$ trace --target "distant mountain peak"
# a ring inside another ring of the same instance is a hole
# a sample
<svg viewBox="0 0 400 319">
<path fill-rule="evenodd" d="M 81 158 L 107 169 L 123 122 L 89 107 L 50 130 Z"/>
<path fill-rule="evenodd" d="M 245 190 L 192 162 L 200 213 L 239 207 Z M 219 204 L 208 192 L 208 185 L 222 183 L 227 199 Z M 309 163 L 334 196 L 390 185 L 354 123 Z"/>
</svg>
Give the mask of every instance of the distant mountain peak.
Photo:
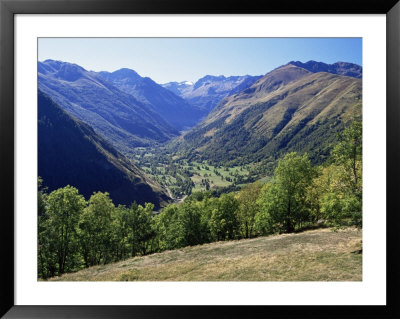
<svg viewBox="0 0 400 319">
<path fill-rule="evenodd" d="M 116 77 L 140 77 L 140 75 L 135 71 L 131 69 L 127 68 L 122 68 L 113 72 L 110 72 Z"/>
<path fill-rule="evenodd" d="M 85 77 L 85 72 L 87 72 L 85 69 L 75 64 L 69 64 L 65 63 L 61 65 L 59 70 L 55 75 L 56 78 L 59 78 L 63 80 L 72 82 L 75 81 L 80 78 Z"/>
<path fill-rule="evenodd" d="M 52 64 L 59 64 L 59 65 L 64 63 L 63 61 L 50 59 L 47 59 L 43 61 L 43 63 Z"/>
<path fill-rule="evenodd" d="M 222 81 L 226 79 L 227 78 L 223 75 L 216 76 L 210 75 L 206 75 L 194 83 L 194 89 L 196 89 L 198 88 L 205 83 L 210 82 Z"/>
<path fill-rule="evenodd" d="M 86 71 L 85 69 L 77 64 L 63 61 L 50 59 L 47 59 L 42 62 L 38 62 L 41 63 L 43 63 L 49 65 L 53 67 L 57 67 L 58 69 L 66 65 L 70 66 L 71 67 L 76 67 L 78 68 Z"/>
<path fill-rule="evenodd" d="M 87 78 L 91 77 L 91 73 L 82 67 L 76 64 L 72 63 L 55 60 L 48 59 L 42 62 L 38 62 L 38 73 L 45 75 L 50 75 L 55 78 L 65 81 L 69 82 L 73 82 L 78 80 L 82 78 Z"/>
<path fill-rule="evenodd" d="M 123 83 L 131 85 L 134 85 L 143 78 L 135 71 L 131 69 L 127 68 L 122 68 L 120 69 L 112 72 L 104 71 L 99 72 L 98 74 L 102 77 L 108 81 L 112 82 Z"/>
<path fill-rule="evenodd" d="M 130 95 L 156 112 L 174 128 L 179 131 L 195 125 L 199 120 L 205 116 L 205 110 L 188 104 L 187 102 L 173 92 L 156 83 L 151 77 L 142 77 L 133 70 L 125 68 L 111 73 L 107 72 L 99 72 L 98 74 L 120 90 Z"/>
<path fill-rule="evenodd" d="M 249 87 L 263 76 L 252 76 L 248 75 L 240 76 L 231 76 L 227 77 L 223 75 L 216 76 L 210 75 L 206 75 L 194 83 L 188 81 L 176 82 L 170 82 L 161 85 L 167 89 L 186 100 L 191 104 L 198 107 L 203 108 L 209 111 L 213 109 L 222 99 L 233 94 L 235 94 Z"/>
</svg>

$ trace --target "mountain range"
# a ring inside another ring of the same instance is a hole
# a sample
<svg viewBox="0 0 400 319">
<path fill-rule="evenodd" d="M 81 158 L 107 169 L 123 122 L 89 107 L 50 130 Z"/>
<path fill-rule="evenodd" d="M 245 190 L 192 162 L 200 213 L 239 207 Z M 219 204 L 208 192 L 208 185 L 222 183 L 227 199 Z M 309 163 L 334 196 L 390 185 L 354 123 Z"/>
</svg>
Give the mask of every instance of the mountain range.
<svg viewBox="0 0 400 319">
<path fill-rule="evenodd" d="M 326 72 L 340 75 L 349 76 L 357 78 L 362 78 L 362 67 L 356 64 L 344 62 L 338 62 L 331 64 L 325 64 L 327 63 L 312 61 L 312 60 L 305 63 L 298 61 L 292 61 L 288 63 L 288 64 L 300 67 L 314 73 L 321 72 Z"/>
<path fill-rule="evenodd" d="M 127 154 L 132 148 L 165 142 L 178 135 L 179 131 L 170 124 L 157 112 L 131 95 L 124 92 L 95 72 L 88 71 L 78 65 L 59 61 L 48 60 L 38 63 L 38 86 L 41 91 L 47 94 L 63 109 L 78 119 L 92 126 L 96 132 L 120 151 Z"/>
<path fill-rule="evenodd" d="M 202 118 L 206 116 L 208 112 L 203 107 L 190 104 L 182 98 L 158 84 L 148 77 L 142 77 L 133 70 L 124 68 L 113 72 L 99 72 L 98 74 L 124 92 L 129 94 L 142 103 L 146 105 L 162 116 L 171 126 L 180 131 L 189 129 L 199 122 Z"/>
<path fill-rule="evenodd" d="M 184 99 L 189 103 L 200 108 L 206 109 L 209 113 L 219 102 L 226 97 L 236 93 L 250 86 L 262 76 L 251 76 L 247 75 L 243 76 L 232 76 L 226 77 L 222 75 L 220 76 L 216 76 L 206 75 L 195 83 L 187 82 L 171 82 L 162 84 L 163 87 L 178 95 Z"/>
<path fill-rule="evenodd" d="M 305 69 L 296 62 L 284 65 L 268 73 L 248 88 L 226 98 L 217 106 L 213 109 L 205 120 L 188 132 L 184 134 L 171 144 L 171 149 L 187 157 L 199 160 L 210 160 L 214 162 L 256 162 L 268 158 L 276 159 L 281 155 L 289 151 L 308 152 L 312 160 L 320 163 L 326 159 L 333 143 L 337 141 L 337 133 L 341 131 L 352 116 L 361 116 L 361 109 L 356 106 L 361 103 L 362 91 L 362 80 L 357 77 L 336 74 L 339 72 L 349 74 L 344 71 L 346 65 L 340 64 L 341 68 L 335 68 L 335 73 L 317 70 L 319 65 L 322 69 L 326 69 L 324 64 L 305 63 Z M 348 65 L 352 70 L 354 65 Z"/>
<path fill-rule="evenodd" d="M 45 185 L 51 191 L 69 184 L 78 188 L 80 193 L 87 199 L 96 191 L 108 192 L 114 203 L 129 205 L 135 201 L 140 205 L 150 201 L 158 208 L 165 205 L 170 199 L 166 192 L 159 184 L 152 180 L 130 160 L 121 154 L 111 145 L 100 136 L 87 124 L 75 118 L 67 113 L 48 96 L 39 90 L 38 95 L 38 175 L 42 177 Z"/>
<path fill-rule="evenodd" d="M 232 165 L 265 161 L 275 162 L 280 156 L 291 151 L 308 152 L 313 163 L 321 163 L 327 159 L 333 144 L 337 142 L 338 135 L 353 118 L 361 116 L 362 86 L 362 67 L 355 64 L 339 62 L 333 64 L 311 61 L 304 63 L 295 60 L 279 67 L 262 76 L 206 76 L 195 82 L 172 82 L 160 85 L 149 78 L 142 77 L 133 70 L 123 69 L 112 72 L 100 72 L 88 71 L 78 65 L 61 61 L 48 60 L 38 63 L 39 113 L 39 173 L 50 190 L 70 184 L 76 186 L 87 198 L 95 191 L 108 191 L 115 203 L 129 204 L 134 200 L 139 203 L 151 202 L 160 207 L 170 200 L 165 190 L 159 184 L 152 180 L 125 155 L 131 156 L 133 148 L 165 145 L 169 154 L 190 160 L 200 161 L 204 160 L 228 166 Z"/>
</svg>

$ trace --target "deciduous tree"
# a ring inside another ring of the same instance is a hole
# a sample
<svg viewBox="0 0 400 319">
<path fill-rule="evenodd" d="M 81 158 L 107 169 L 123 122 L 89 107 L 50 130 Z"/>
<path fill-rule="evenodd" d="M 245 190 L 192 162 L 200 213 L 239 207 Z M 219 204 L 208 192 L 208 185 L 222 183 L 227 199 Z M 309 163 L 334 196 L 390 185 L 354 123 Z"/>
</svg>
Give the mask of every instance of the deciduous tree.
<svg viewBox="0 0 400 319">
<path fill-rule="evenodd" d="M 286 154 L 279 162 L 274 175 L 275 181 L 261 193 L 260 203 L 265 215 L 268 215 L 272 223 L 280 227 L 282 231 L 291 232 L 295 231 L 295 226 L 307 220 L 309 218 L 306 200 L 306 189 L 310 184 L 315 173 L 307 154 L 301 156 L 294 152 Z"/>
<path fill-rule="evenodd" d="M 238 221 L 240 225 L 241 236 L 245 238 L 251 238 L 253 234 L 254 228 L 255 216 L 259 210 L 259 207 L 257 203 L 257 199 L 260 193 L 262 185 L 261 183 L 254 183 L 244 186 L 243 188 L 238 194 L 237 198 L 239 203 L 239 206 L 237 211 Z"/>
<path fill-rule="evenodd" d="M 46 205 L 46 217 L 45 226 L 46 238 L 52 243 L 46 248 L 51 250 L 55 249 L 54 253 L 56 254 L 57 260 L 58 274 L 63 274 L 68 264 L 68 268 L 73 268 L 76 262 L 74 258 L 78 250 L 77 235 L 77 229 L 78 221 L 86 204 L 84 197 L 78 193 L 77 189 L 69 185 L 63 188 L 60 188 L 50 193 L 47 198 Z"/>
</svg>

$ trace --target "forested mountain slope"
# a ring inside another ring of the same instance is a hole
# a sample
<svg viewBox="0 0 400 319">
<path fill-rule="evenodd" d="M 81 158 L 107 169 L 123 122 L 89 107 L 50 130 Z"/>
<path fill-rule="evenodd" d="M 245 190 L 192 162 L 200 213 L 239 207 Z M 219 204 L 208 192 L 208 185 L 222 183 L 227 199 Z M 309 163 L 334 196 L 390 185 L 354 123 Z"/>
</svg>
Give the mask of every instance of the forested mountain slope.
<svg viewBox="0 0 400 319">
<path fill-rule="evenodd" d="M 352 117 L 361 115 L 361 108 L 357 107 L 361 102 L 362 92 L 362 83 L 361 79 L 324 72 L 313 72 L 291 64 L 287 64 L 268 73 L 249 88 L 231 96 L 222 101 L 209 115 L 205 120 L 171 144 L 171 149 L 188 158 L 205 159 L 215 162 L 254 162 L 270 157 L 275 159 L 288 151 L 308 152 L 314 163 L 319 163 L 326 159 L 333 143 L 337 141 L 337 132 L 341 131 Z"/>
</svg>

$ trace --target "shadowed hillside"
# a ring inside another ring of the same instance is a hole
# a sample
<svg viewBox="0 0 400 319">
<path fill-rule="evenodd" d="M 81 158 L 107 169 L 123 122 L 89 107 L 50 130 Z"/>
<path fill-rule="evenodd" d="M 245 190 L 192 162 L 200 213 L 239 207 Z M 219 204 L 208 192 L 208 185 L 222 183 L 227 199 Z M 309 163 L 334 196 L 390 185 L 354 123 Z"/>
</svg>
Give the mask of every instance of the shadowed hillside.
<svg viewBox="0 0 400 319">
<path fill-rule="evenodd" d="M 38 63 L 38 88 L 48 95 L 64 110 L 78 119 L 92 126 L 95 131 L 120 151 L 124 153 L 130 152 L 133 147 L 144 146 L 157 142 L 164 142 L 178 135 L 178 131 L 169 124 L 156 112 L 148 106 L 138 101 L 131 95 L 123 92 L 111 83 L 105 80 L 95 72 L 88 71 L 78 65 L 59 61 L 48 60 Z"/>
<path fill-rule="evenodd" d="M 135 201 L 140 204 L 147 202 L 153 203 L 157 208 L 165 204 L 170 199 L 164 189 L 151 179 L 132 162 L 117 151 L 88 125 L 70 116 L 50 98 L 39 90 L 38 100 L 38 175 L 42 177 L 45 185 L 51 190 L 66 186 L 68 184 L 78 188 L 81 194 L 88 198 L 95 191 L 109 192 L 111 197 L 115 204 L 124 204 L 128 205 Z"/>
<path fill-rule="evenodd" d="M 151 108 L 160 115 L 177 130 L 182 130 L 190 128 L 197 124 L 200 120 L 206 116 L 208 112 L 204 108 L 188 104 L 185 100 L 158 84 L 148 77 L 142 77 L 132 70 L 128 69 L 121 69 L 114 72 L 99 72 L 100 76 L 112 83 L 122 91 L 131 95 L 137 100 Z"/>
</svg>

